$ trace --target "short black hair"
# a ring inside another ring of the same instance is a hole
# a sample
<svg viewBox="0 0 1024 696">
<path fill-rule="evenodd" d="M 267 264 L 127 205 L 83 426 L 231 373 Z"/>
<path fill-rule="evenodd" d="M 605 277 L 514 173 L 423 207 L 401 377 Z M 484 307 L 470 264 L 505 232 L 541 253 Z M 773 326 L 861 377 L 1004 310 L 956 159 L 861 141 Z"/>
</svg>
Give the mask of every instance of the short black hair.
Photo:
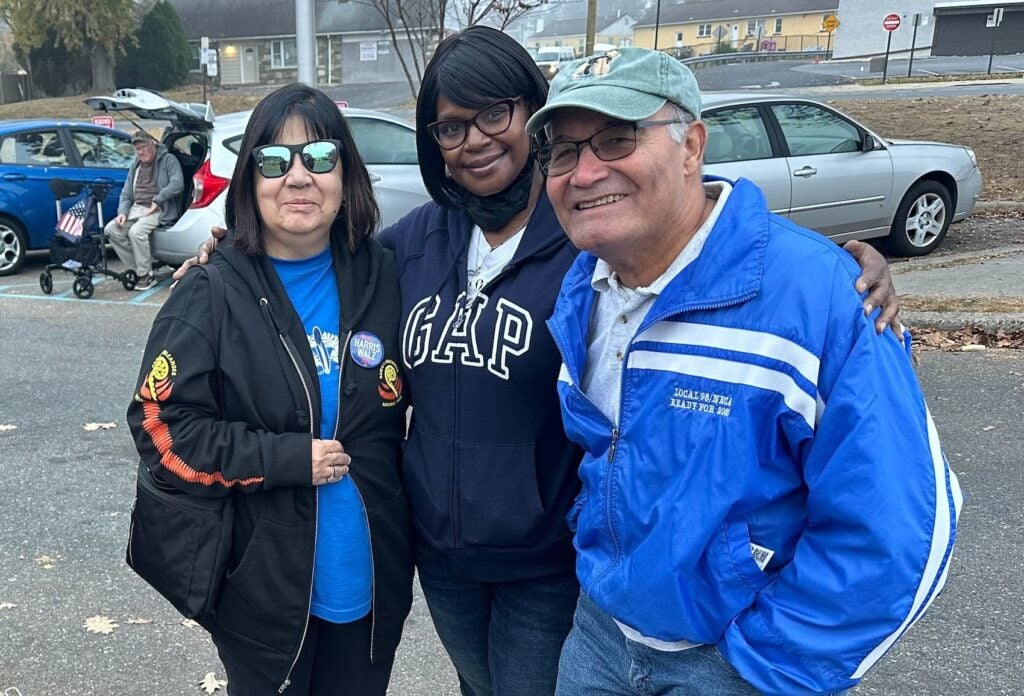
<svg viewBox="0 0 1024 696">
<path fill-rule="evenodd" d="M 226 224 L 233 231 L 236 247 L 248 254 L 260 254 L 264 252 L 262 224 L 255 195 L 256 168 L 252 153 L 258 147 L 273 143 L 292 114 L 302 117 L 314 138 L 340 140 L 339 164 L 342 168 L 343 203 L 331 230 L 332 235 L 339 235 L 353 249 L 376 232 L 380 215 L 368 173 L 347 123 L 335 103 L 321 91 L 297 82 L 278 89 L 261 100 L 252 113 L 243 135 L 226 202 L 225 213 Z"/>
<path fill-rule="evenodd" d="M 437 120 L 437 100 L 442 96 L 465 108 L 482 108 L 501 99 L 522 96 L 522 105 L 532 113 L 547 101 L 548 83 L 533 59 L 521 45 L 505 33 L 487 26 L 474 25 L 444 40 L 438 47 L 425 69 L 420 89 L 416 112 L 416 133 L 419 165 L 424 183 L 433 200 L 443 207 L 452 208 L 463 189 L 444 174 L 444 163 L 439 146 L 429 133 L 428 126 Z"/>
</svg>

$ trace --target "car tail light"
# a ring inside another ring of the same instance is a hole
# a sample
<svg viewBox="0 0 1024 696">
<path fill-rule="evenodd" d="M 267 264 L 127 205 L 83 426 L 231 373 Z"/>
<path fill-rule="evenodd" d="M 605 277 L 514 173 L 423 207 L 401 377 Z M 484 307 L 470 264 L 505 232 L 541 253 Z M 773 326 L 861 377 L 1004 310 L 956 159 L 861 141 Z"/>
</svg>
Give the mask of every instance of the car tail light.
<svg viewBox="0 0 1024 696">
<path fill-rule="evenodd" d="M 193 177 L 193 194 L 191 208 L 201 208 L 207 206 L 220 195 L 230 182 L 228 179 L 214 175 L 210 170 L 210 160 L 206 160 L 196 171 Z"/>
</svg>

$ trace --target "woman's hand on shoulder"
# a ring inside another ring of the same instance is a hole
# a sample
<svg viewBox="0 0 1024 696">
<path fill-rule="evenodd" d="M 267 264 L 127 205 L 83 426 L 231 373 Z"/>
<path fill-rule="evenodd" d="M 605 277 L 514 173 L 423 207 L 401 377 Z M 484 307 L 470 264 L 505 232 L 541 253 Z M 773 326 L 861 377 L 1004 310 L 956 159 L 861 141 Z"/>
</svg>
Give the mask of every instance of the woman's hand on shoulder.
<svg viewBox="0 0 1024 696">
<path fill-rule="evenodd" d="M 899 317 L 900 303 L 892 279 L 888 265 L 883 255 L 870 245 L 856 240 L 851 240 L 842 247 L 852 255 L 863 271 L 854 285 L 858 293 L 869 291 L 868 297 L 864 301 L 864 311 L 867 316 L 877 307 L 881 307 L 881 312 L 876 321 L 875 329 L 879 334 L 884 332 L 886 328 L 891 326 L 897 337 L 902 337 L 902 325 Z"/>
<path fill-rule="evenodd" d="M 172 275 L 173 280 L 175 284 L 182 279 L 189 268 L 195 265 L 203 265 L 209 263 L 209 257 L 216 248 L 219 241 L 223 239 L 226 235 L 226 229 L 214 225 L 211 229 L 211 237 L 202 243 L 197 251 L 197 255 L 185 260 L 182 264 Z"/>
</svg>

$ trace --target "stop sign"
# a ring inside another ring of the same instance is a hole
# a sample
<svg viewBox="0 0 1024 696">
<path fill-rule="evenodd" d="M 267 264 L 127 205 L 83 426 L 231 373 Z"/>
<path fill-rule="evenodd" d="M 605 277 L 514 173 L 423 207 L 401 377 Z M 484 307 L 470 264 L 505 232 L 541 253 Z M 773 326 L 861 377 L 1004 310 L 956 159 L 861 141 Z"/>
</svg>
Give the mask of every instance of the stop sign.
<svg viewBox="0 0 1024 696">
<path fill-rule="evenodd" d="M 883 28 L 887 31 L 892 32 L 899 28 L 901 21 L 900 16 L 894 13 L 890 13 L 883 19 Z"/>
</svg>

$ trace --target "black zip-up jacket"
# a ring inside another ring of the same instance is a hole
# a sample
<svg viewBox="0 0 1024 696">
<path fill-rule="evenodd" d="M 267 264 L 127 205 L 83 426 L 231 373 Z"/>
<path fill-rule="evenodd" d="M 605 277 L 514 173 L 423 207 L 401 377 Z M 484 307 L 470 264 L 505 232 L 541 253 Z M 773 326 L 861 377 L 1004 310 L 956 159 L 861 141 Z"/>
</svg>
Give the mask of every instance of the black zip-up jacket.
<svg viewBox="0 0 1024 696">
<path fill-rule="evenodd" d="M 572 536 L 565 519 L 581 486 L 576 472 L 582 452 L 567 439 L 562 426 L 556 386 L 562 360 L 544 322 L 551 316 L 562 279 L 578 253 L 561 229 L 547 196 L 542 192 L 513 259 L 466 310 L 467 250 L 473 224 L 467 214 L 427 203 L 378 235 L 379 242 L 395 250 L 402 298 L 403 361 L 414 399 L 411 431 L 403 462 L 414 521 L 421 542 L 459 563 L 470 576 L 481 581 L 511 581 L 573 570 Z"/>
<path fill-rule="evenodd" d="M 136 395 L 128 409 L 128 421 L 143 461 L 159 478 L 195 496 L 234 496 L 235 512 L 231 556 L 213 615 L 201 620 L 216 642 L 285 686 L 306 634 L 314 565 L 317 495 L 312 483 L 311 439 L 321 431 L 319 381 L 305 330 L 268 258 L 248 256 L 224 242 L 211 260 L 225 280 L 225 308 L 218 346 L 214 346 L 210 291 L 205 274 L 191 270 L 160 310 L 149 336 Z M 352 457 L 350 473 L 366 509 L 371 538 L 373 585 L 371 658 L 386 657 L 396 650 L 410 605 L 413 566 L 411 521 L 399 466 L 408 397 L 403 388 L 398 333 L 399 299 L 393 255 L 369 239 L 352 252 L 343 243 L 331 243 L 341 300 L 339 427 L 335 437 Z M 383 363 L 367 369 L 353 361 L 347 349 L 351 335 L 365 330 L 383 341 Z M 217 393 L 222 387 L 224 414 L 220 415 Z"/>
</svg>

